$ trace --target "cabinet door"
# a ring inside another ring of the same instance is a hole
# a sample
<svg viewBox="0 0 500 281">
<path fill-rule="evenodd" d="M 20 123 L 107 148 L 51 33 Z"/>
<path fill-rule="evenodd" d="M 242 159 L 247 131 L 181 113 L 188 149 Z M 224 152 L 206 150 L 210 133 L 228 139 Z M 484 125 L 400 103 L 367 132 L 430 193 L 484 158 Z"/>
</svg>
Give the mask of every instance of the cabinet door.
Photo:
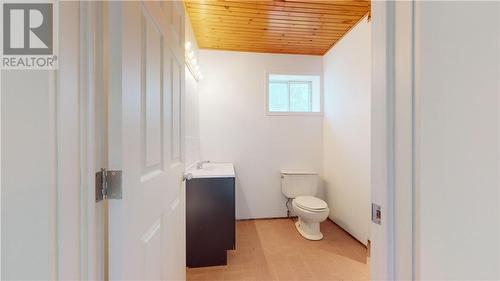
<svg viewBox="0 0 500 281">
<path fill-rule="evenodd" d="M 234 248 L 235 238 L 235 203 L 234 178 L 212 178 L 208 179 L 193 179 L 187 182 L 187 244 L 188 264 L 190 259 L 197 251 L 201 256 L 204 253 L 199 253 L 200 249 L 206 252 L 210 251 L 215 252 L 228 250 Z"/>
</svg>

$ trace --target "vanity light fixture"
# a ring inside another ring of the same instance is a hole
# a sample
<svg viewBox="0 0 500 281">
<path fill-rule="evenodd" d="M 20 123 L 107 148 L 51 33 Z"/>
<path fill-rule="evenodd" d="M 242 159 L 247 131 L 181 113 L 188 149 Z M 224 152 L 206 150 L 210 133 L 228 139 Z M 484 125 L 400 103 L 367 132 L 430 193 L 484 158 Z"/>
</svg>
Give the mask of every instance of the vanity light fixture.
<svg viewBox="0 0 500 281">
<path fill-rule="evenodd" d="M 200 71 L 200 67 L 197 63 L 197 59 L 194 51 L 192 42 L 189 41 L 185 43 L 185 61 L 186 65 L 196 81 L 203 79 L 203 77 Z"/>
</svg>

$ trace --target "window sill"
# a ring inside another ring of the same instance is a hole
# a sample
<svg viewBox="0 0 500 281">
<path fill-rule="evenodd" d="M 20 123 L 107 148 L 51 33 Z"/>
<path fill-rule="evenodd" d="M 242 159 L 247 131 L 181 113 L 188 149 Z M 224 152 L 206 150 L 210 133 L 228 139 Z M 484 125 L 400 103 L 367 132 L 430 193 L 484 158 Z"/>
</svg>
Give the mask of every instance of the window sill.
<svg viewBox="0 0 500 281">
<path fill-rule="evenodd" d="M 266 116 L 319 116 L 319 117 L 323 116 L 323 113 L 321 112 L 266 112 Z"/>
</svg>

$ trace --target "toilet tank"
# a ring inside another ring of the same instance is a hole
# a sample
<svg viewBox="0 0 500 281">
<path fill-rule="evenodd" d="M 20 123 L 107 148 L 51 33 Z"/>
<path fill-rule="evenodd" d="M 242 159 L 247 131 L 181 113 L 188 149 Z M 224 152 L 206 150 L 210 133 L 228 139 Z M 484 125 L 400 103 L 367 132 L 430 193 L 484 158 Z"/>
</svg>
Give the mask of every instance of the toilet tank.
<svg viewBox="0 0 500 281">
<path fill-rule="evenodd" d="M 287 170 L 281 170 L 281 181 L 282 193 L 288 198 L 294 198 L 298 196 L 303 196 L 308 195 L 313 196 L 317 195 L 318 191 L 319 177 L 317 173 L 313 171 Z"/>
</svg>

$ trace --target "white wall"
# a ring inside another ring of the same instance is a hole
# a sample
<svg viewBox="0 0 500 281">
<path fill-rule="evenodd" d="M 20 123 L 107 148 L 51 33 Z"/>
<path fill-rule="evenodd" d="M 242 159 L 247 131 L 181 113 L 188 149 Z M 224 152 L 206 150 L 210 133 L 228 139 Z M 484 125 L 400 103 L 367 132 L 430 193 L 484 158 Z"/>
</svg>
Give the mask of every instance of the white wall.
<svg viewBox="0 0 500 281">
<path fill-rule="evenodd" d="M 54 164 L 51 160 L 55 153 L 52 146 L 54 143 L 52 134 L 54 123 L 51 118 L 54 114 L 54 95 L 50 71 L 14 71 L 2 70 L 2 127 L 2 177 L 1 188 L 2 208 L 1 212 L 2 232 L 2 279 L 51 279 L 54 273 L 51 269 L 54 265 L 54 257 L 50 247 L 55 245 L 50 242 L 54 235 L 53 218 L 55 181 L 54 176 Z M 31 81 L 25 84 L 21 81 Z M 30 176 L 25 176 L 28 170 Z M 26 264 L 30 270 L 25 269 Z"/>
<path fill-rule="evenodd" d="M 417 269 L 418 279 L 444 280 L 449 279 L 478 280 L 500 280 L 499 185 L 499 131 L 500 57 L 500 3 L 493 2 L 419 2 L 416 28 L 421 40 L 417 41 L 420 54 L 417 58 L 417 103 L 417 156 L 418 185 L 417 190 Z"/>
<path fill-rule="evenodd" d="M 65 2 L 59 4 L 59 66 L 59 70 L 1 70 L 1 133 L 1 171 L 1 280 L 79 280 L 84 274 L 81 248 L 87 245 L 80 235 L 84 230 L 80 228 L 83 216 L 80 212 L 80 153 L 79 149 L 80 107 L 78 50 L 81 38 L 79 31 L 79 2 Z"/>
<path fill-rule="evenodd" d="M 201 160 L 200 151 L 199 119 L 198 83 L 190 71 L 186 65 L 185 70 L 185 96 L 184 113 L 185 123 L 184 121 L 185 129 L 185 146 L 184 144 L 185 167 L 187 168 L 193 165 L 197 161 Z M 191 47 L 197 58 L 198 54 L 198 47 L 189 18 L 185 17 L 185 42 L 191 42 Z"/>
<path fill-rule="evenodd" d="M 201 159 L 200 156 L 200 148 L 199 125 L 199 118 L 198 87 L 198 83 L 193 76 L 186 66 L 185 73 L 185 142 L 185 163 L 186 169 Z"/>
<path fill-rule="evenodd" d="M 200 50 L 200 65 L 205 78 L 200 82 L 199 89 L 201 150 L 203 158 L 211 161 L 234 162 L 237 176 L 236 207 L 237 218 L 281 217 L 286 215 L 285 199 L 281 192 L 280 179 L 280 170 L 288 168 L 322 170 L 322 116 L 266 116 L 266 71 L 305 73 L 322 73 L 322 58 L 317 56 L 282 55 Z"/>
<path fill-rule="evenodd" d="M 325 189 L 327 202 L 330 208 L 330 218 L 360 241 L 366 244 L 370 231 L 370 106 L 371 84 L 371 29 L 370 24 L 365 18 L 332 48 L 323 58 L 324 76 L 324 107 L 323 138 L 324 160 L 323 175 L 325 182 Z"/>
</svg>

